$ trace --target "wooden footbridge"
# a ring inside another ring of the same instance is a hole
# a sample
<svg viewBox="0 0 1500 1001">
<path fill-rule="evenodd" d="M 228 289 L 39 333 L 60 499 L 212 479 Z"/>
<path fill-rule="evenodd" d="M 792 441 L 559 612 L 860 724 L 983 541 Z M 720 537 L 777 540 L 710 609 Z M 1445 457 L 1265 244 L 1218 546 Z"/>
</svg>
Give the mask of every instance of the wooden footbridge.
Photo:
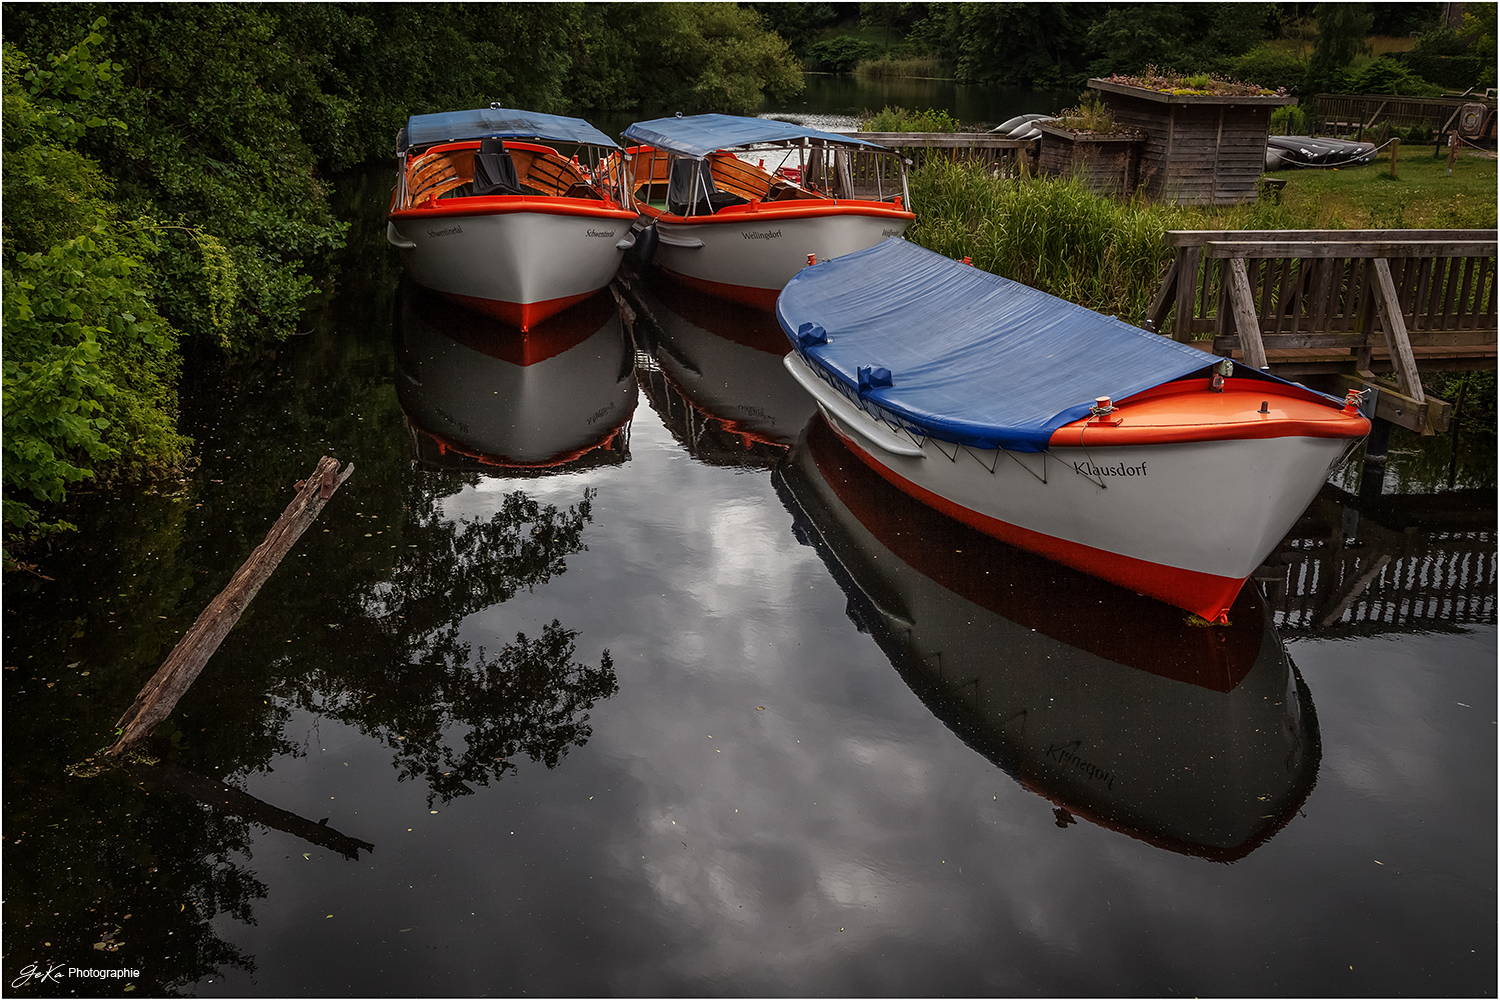
<svg viewBox="0 0 1500 1001">
<path fill-rule="evenodd" d="M 1365 636 L 1395 632 L 1452 631 L 1468 625 L 1492 625 L 1496 622 L 1497 542 L 1492 495 L 1488 503 L 1452 495 L 1402 495 L 1385 498 L 1372 507 L 1330 486 L 1299 520 L 1278 549 L 1257 572 L 1282 638 Z"/>
<path fill-rule="evenodd" d="M 1173 337 L 1275 374 L 1337 392 L 1349 389 L 1374 390 L 1374 416 L 1426 436 L 1446 429 L 1453 405 L 1425 394 L 1420 371 L 1462 371 L 1497 367 L 1496 230 L 1276 231 L 1171 231 L 1164 236 L 1175 257 L 1145 318 L 1149 329 L 1168 329 Z"/>
</svg>

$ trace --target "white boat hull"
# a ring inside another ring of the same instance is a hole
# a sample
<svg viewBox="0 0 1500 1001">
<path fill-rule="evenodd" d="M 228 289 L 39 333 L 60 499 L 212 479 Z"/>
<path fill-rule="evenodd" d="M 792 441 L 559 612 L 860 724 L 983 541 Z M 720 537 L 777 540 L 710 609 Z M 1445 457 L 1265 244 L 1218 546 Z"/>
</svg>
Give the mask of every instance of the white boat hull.
<svg viewBox="0 0 1500 1001">
<path fill-rule="evenodd" d="M 684 287 L 669 289 L 675 295 L 658 297 L 651 282 L 641 293 L 659 327 L 657 360 L 663 372 L 695 409 L 746 439 L 784 448 L 790 446 L 816 410 L 815 402 L 788 377 L 781 361 L 787 340 L 773 317 L 760 311 L 731 304 Z"/>
<path fill-rule="evenodd" d="M 863 214 L 838 206 L 817 207 L 796 215 L 773 211 L 712 216 L 702 221 L 671 221 L 660 217 L 656 222 L 658 242 L 653 263 L 702 290 L 769 310 L 788 281 L 807 266 L 809 254 L 821 262 L 867 248 L 891 236 L 902 236 L 910 222 L 893 211 L 889 214 Z"/>
<path fill-rule="evenodd" d="M 992 543 L 876 482 L 823 428 L 814 423 L 779 473 L 791 499 L 799 539 L 816 548 L 850 597 L 849 608 L 925 703 L 968 743 L 1033 790 L 1071 813 L 1171 850 L 1227 862 L 1245 856 L 1292 819 L 1314 781 L 1319 758 L 1315 715 L 1253 586 L 1236 603 L 1234 625 L 1210 632 L 1192 628 L 1163 606 L 1131 595 L 1109 596 L 1106 585 Z"/>
<path fill-rule="evenodd" d="M 418 284 L 461 300 L 524 330 L 602 288 L 612 279 L 630 242 L 630 221 L 617 210 L 603 217 L 532 209 L 465 214 L 394 213 L 388 225 L 387 239 L 401 250 L 405 270 Z"/>
<path fill-rule="evenodd" d="M 853 451 L 893 484 L 948 515 L 1013 544 L 1217 621 L 1222 618 L 1242 585 L 1311 502 L 1350 443 L 1345 438 L 1285 437 L 1129 445 L 1115 448 L 1053 448 L 1041 454 L 979 449 L 898 434 L 836 393 L 793 352 L 784 361 L 796 379 L 815 396 L 826 419 Z"/>
<path fill-rule="evenodd" d="M 633 415 L 639 394 L 631 347 L 614 304 L 607 295 L 523 335 L 430 296 L 404 297 L 397 346 L 396 394 L 410 421 L 448 449 L 491 466 L 563 470 L 580 457 L 609 445 Z M 523 337 L 540 342 L 533 345 L 519 343 Z M 527 357 L 528 347 L 536 354 L 535 361 Z M 444 308 L 430 308 L 435 300 Z"/>
</svg>

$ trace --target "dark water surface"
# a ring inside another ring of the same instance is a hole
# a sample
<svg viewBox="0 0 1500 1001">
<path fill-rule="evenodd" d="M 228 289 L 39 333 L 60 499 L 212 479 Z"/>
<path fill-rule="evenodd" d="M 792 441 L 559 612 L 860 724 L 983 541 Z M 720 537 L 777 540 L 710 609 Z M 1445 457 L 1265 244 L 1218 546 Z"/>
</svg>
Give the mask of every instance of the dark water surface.
<svg viewBox="0 0 1500 1001">
<path fill-rule="evenodd" d="M 361 214 L 340 283 L 304 336 L 248 375 L 199 375 L 184 404 L 203 465 L 174 489 L 96 497 L 83 506 L 79 534 L 36 558 L 50 580 L 12 574 L 5 591 L 5 979 L 9 994 L 375 995 L 1492 995 L 1496 988 L 1496 623 L 1494 437 L 1465 443 L 1453 490 L 1412 487 L 1414 463 L 1448 439 L 1396 449 L 1391 476 L 1407 492 L 1367 505 L 1331 484 L 1244 593 L 1226 630 L 1193 629 L 1174 610 L 994 543 L 911 503 L 852 461 L 781 370 L 782 338 L 769 317 L 653 283 L 637 323 L 625 325 L 607 294 L 567 312 L 527 339 L 399 284 L 399 262 L 382 241 L 384 174 L 344 183 Z M 108 743 L 115 718 L 274 520 L 322 453 L 354 462 L 357 470 L 262 591 L 152 746 L 159 763 L 85 778 L 63 772 Z M 67 978 L 66 968 L 140 971 L 138 980 Z"/>
</svg>

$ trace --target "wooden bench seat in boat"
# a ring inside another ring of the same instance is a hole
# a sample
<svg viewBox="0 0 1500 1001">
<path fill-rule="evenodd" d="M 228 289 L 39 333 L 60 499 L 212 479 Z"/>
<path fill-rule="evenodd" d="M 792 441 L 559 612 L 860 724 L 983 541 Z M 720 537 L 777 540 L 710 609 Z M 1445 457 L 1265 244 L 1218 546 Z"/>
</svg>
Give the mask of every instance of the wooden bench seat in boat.
<svg viewBox="0 0 1500 1001">
<path fill-rule="evenodd" d="M 516 143 L 506 147 L 514 166 L 524 194 L 599 199 L 581 168 L 553 151 Z M 410 171 L 408 184 L 412 203 L 445 197 L 462 197 L 471 194 L 476 149 L 468 148 L 430 151 L 419 156 Z"/>
<path fill-rule="evenodd" d="M 710 155 L 708 159 L 715 189 L 747 201 L 769 202 L 823 197 L 726 152 L 718 152 Z M 667 210 L 672 160 L 662 151 L 643 146 L 630 148 L 631 161 L 628 170 L 635 183 L 634 194 L 637 200 L 661 210 Z M 722 204 L 714 205 L 710 203 L 701 207 L 715 212 L 729 205 L 744 202 L 724 200 Z"/>
</svg>

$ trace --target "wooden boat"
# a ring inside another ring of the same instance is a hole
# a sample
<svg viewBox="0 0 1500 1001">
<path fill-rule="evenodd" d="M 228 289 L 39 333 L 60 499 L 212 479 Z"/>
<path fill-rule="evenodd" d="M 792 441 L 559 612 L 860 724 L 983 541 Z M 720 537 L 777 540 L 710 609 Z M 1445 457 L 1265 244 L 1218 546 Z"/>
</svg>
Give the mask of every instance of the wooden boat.
<svg viewBox="0 0 1500 1001">
<path fill-rule="evenodd" d="M 895 152 L 862 140 L 774 120 L 707 114 L 634 123 L 622 134 L 629 145 L 618 163 L 641 213 L 640 225 L 655 264 L 682 282 L 709 293 L 763 309 L 772 309 L 778 292 L 812 257 L 822 260 L 838 257 L 902 234 L 913 218 L 905 185 L 904 161 Z"/>
<path fill-rule="evenodd" d="M 629 426 L 639 397 L 633 351 L 612 296 L 603 291 L 524 333 L 404 281 L 395 325 L 396 393 L 406 417 L 416 459 L 423 467 L 511 476 L 536 476 L 624 462 L 628 457 Z"/>
<path fill-rule="evenodd" d="M 848 597 L 848 613 L 873 640 L 921 700 L 957 737 L 1000 767 L 1025 788 L 1051 802 L 1058 826 L 1085 820 L 1167 850 L 1227 863 L 1248 855 L 1292 821 L 1316 781 L 1321 751 L 1315 710 L 1307 687 L 1288 658 L 1257 586 L 1246 587 L 1234 605 L 1232 625 L 1210 630 L 1188 626 L 1178 610 L 1006 545 L 944 516 L 897 490 L 849 452 L 822 421 L 814 421 L 772 478 L 800 541 L 814 548 Z"/>
<path fill-rule="evenodd" d="M 1210 355 L 896 239 L 802 271 L 778 300 L 777 318 L 794 345 L 785 365 L 854 452 L 892 483 L 951 517 L 1031 551 L 1222 623 L 1242 585 L 1313 499 L 1331 471 L 1370 429 L 1353 396 L 1344 402 Z"/>
<path fill-rule="evenodd" d="M 597 291 L 612 280 L 624 252 L 632 244 L 631 224 L 638 216 L 601 166 L 605 154 L 618 148 L 607 136 L 582 120 L 490 106 L 486 109 L 412 116 L 397 138 L 397 175 L 388 217 L 387 240 L 402 251 L 405 268 L 413 280 L 524 330 Z M 567 157 L 546 143 L 566 144 L 579 152 Z"/>
</svg>

